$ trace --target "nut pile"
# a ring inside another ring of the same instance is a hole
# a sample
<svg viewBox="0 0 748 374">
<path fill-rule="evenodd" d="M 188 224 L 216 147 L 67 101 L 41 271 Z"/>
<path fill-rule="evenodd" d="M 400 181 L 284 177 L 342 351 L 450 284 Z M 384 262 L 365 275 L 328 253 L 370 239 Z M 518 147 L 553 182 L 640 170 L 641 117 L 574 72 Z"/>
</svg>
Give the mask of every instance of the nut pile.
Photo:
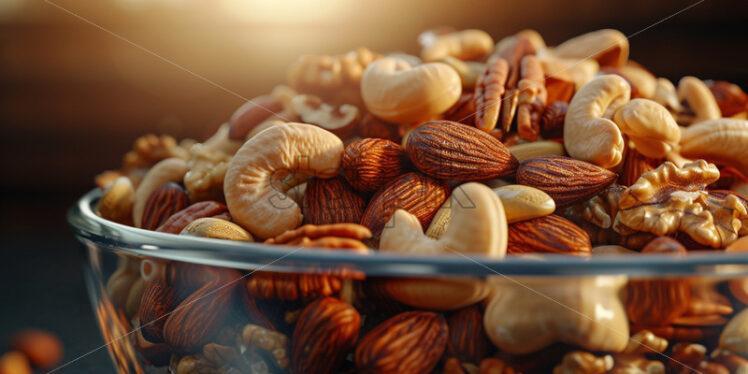
<svg viewBox="0 0 748 374">
<path fill-rule="evenodd" d="M 509 255 L 556 254 L 576 256 L 670 254 L 707 249 L 716 252 L 748 251 L 748 96 L 735 84 L 684 77 L 676 85 L 629 59 L 629 42 L 621 32 L 608 29 L 590 32 L 551 48 L 531 29 L 495 41 L 485 31 L 438 28 L 419 35 L 421 55 L 381 54 L 362 48 L 337 56 L 302 56 L 290 69 L 287 83 L 242 105 L 210 139 L 200 142 L 150 134 L 137 140 L 120 168 L 99 174 L 95 182 L 103 191 L 95 210 L 101 217 L 125 225 L 174 234 L 372 255 L 376 251 L 435 256 L 463 254 L 499 258 Z M 718 282 L 683 278 L 648 280 L 609 275 L 556 279 L 518 277 L 519 283 L 502 277 L 376 278 L 347 269 L 303 273 L 245 272 L 179 263 L 162 263 L 123 255 L 106 288 L 109 299 L 139 330 L 134 342 L 145 363 L 169 367 L 172 373 L 356 372 L 377 373 L 748 373 L 748 279 Z"/>
</svg>

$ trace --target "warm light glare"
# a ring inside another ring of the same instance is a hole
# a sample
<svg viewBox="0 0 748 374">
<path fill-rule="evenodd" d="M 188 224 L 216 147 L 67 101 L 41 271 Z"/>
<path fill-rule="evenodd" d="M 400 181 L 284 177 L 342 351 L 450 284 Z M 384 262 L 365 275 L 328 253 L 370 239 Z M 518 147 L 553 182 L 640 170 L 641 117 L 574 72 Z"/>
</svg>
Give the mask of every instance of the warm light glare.
<svg viewBox="0 0 748 374">
<path fill-rule="evenodd" d="M 221 0 L 220 3 L 222 9 L 229 15 L 245 21 L 258 22 L 287 23 L 291 24 L 296 23 L 302 23 L 319 22 L 334 19 L 339 16 L 343 9 L 344 0 L 338 0 L 312 1 L 306 0 Z"/>
</svg>

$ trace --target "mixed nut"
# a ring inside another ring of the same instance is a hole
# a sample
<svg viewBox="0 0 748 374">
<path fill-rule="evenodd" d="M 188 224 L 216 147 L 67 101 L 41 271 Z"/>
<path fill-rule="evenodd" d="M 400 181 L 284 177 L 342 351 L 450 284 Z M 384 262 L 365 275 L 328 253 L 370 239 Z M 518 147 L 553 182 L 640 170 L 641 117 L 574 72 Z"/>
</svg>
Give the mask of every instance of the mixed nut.
<svg viewBox="0 0 748 374">
<path fill-rule="evenodd" d="M 426 256 L 469 255 L 495 259 L 510 255 L 633 256 L 651 253 L 677 256 L 689 251 L 748 252 L 748 97 L 736 84 L 685 77 L 676 85 L 629 59 L 629 42 L 621 32 L 607 29 L 584 34 L 551 48 L 535 30 L 525 30 L 496 42 L 485 31 L 438 28 L 419 35 L 422 55 L 380 54 L 361 48 L 338 56 L 303 56 L 291 67 L 287 83 L 241 106 L 211 138 L 202 143 L 149 134 L 137 140 L 119 170 L 108 171 L 95 178 L 103 192 L 94 211 L 102 217 L 117 223 L 166 233 L 294 247 L 304 250 L 342 250 L 365 256 L 377 251 Z M 748 373 L 748 279 L 715 280 L 686 278 L 632 279 L 622 275 L 569 277 L 374 277 L 349 269 L 298 273 L 250 272 L 122 255 L 106 286 L 106 296 L 139 333 L 132 337 L 143 362 L 179 373 L 591 373 Z"/>
</svg>

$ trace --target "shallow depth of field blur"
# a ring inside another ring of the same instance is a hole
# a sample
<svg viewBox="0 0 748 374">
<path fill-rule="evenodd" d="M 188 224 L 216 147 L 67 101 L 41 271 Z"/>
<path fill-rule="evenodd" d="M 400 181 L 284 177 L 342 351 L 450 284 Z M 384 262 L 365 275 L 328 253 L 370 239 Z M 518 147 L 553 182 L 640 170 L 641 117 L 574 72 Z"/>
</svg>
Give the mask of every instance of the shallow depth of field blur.
<svg viewBox="0 0 748 374">
<path fill-rule="evenodd" d="M 378 52 L 400 51 L 418 54 L 417 35 L 423 30 L 439 26 L 484 29 L 496 40 L 525 28 L 537 29 L 551 46 L 576 35 L 601 28 L 615 28 L 631 36 L 631 58 L 658 75 L 676 81 L 684 75 L 731 81 L 748 90 L 748 2 L 711 0 L 611 1 L 588 0 L 456 1 L 437 0 L 381 1 L 330 0 L 0 0 L 0 229 L 4 262 L 0 262 L 0 340 L 19 327 L 36 326 L 50 329 L 63 337 L 67 361 L 101 344 L 81 279 L 78 250 L 64 220 L 64 212 L 79 196 L 93 187 L 92 177 L 102 170 L 119 167 L 122 157 L 137 137 L 150 132 L 202 140 L 212 133 L 244 100 L 267 92 L 285 80 L 286 67 L 300 54 L 339 54 L 361 45 Z M 97 363 L 110 370 L 104 349 L 62 372 L 98 371 Z"/>
</svg>

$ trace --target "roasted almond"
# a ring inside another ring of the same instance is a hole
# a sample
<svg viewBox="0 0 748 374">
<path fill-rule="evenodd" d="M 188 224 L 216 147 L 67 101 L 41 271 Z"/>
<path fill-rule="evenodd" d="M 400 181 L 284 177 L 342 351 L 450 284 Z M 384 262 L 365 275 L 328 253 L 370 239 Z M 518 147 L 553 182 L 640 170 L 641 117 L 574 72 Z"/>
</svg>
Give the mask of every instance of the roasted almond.
<svg viewBox="0 0 748 374">
<path fill-rule="evenodd" d="M 748 95 L 738 86 L 726 81 L 714 81 L 708 80 L 704 82 L 708 86 L 715 98 L 719 107 L 723 117 L 730 117 L 739 113 L 748 111 Z"/>
<path fill-rule="evenodd" d="M 404 209 L 418 218 L 423 228 L 427 228 L 437 211 L 448 197 L 450 193 L 450 186 L 445 182 L 434 179 L 415 172 L 410 172 L 403 175 L 381 188 L 372 198 L 364 213 L 361 224 L 369 228 L 375 241 L 377 241 L 385 225 L 397 209 Z"/>
<path fill-rule="evenodd" d="M 366 201 L 354 191 L 342 177 L 337 177 L 328 179 L 312 178 L 308 181 L 303 200 L 302 209 L 305 223 L 317 225 L 340 223 L 359 223 L 366 207 Z"/>
<path fill-rule="evenodd" d="M 448 338 L 448 328 L 444 317 L 440 314 L 422 311 L 412 311 L 399 314 L 387 320 L 370 331 L 360 342 L 355 351 L 354 360 L 359 372 L 368 373 L 429 373 L 437 364 L 445 348 Z"/>
<path fill-rule="evenodd" d="M 588 234 L 582 229 L 567 219 L 553 214 L 546 216 L 510 224 L 508 237 L 507 252 L 512 254 L 531 253 L 551 253 L 575 255 L 589 255 L 591 251 L 591 241 Z"/>
<path fill-rule="evenodd" d="M 155 189 L 149 196 L 144 208 L 141 223 L 141 228 L 149 230 L 154 230 L 166 221 L 173 214 L 187 207 L 189 200 L 185 189 L 178 184 L 173 182 L 169 182 Z"/>
<path fill-rule="evenodd" d="M 375 191 L 395 178 L 403 174 L 407 170 L 408 164 L 407 156 L 400 145 L 385 139 L 367 138 L 352 142 L 345 149 L 342 159 L 343 174 L 350 185 L 358 191 L 367 192 Z"/>
<path fill-rule="evenodd" d="M 636 182 L 643 173 L 653 170 L 665 160 L 649 158 L 643 155 L 634 149 L 629 148 L 624 159 L 621 173 L 617 182 L 624 186 L 630 186 Z"/>
<path fill-rule="evenodd" d="M 283 104 L 271 95 L 263 95 L 248 101 L 237 109 L 231 117 L 229 121 L 229 139 L 243 141 L 252 130 L 258 125 L 271 116 L 283 110 Z"/>
<path fill-rule="evenodd" d="M 516 170 L 518 162 L 501 142 L 487 133 L 476 128 L 449 121 L 433 121 L 425 124 L 413 130 L 408 137 L 406 145 L 406 151 L 413 164 L 424 173 L 435 178 L 441 179 L 465 181 L 478 180 L 501 177 L 512 173 Z"/>
<path fill-rule="evenodd" d="M 399 144 L 402 137 L 401 127 L 396 124 L 385 122 L 375 117 L 369 113 L 365 113 L 362 118 L 360 125 L 360 135 L 364 138 L 375 138 L 386 139 Z"/>
<path fill-rule="evenodd" d="M 480 364 L 481 360 L 488 355 L 490 343 L 484 329 L 483 322 L 483 313 L 480 306 L 476 305 L 472 305 L 456 312 L 450 316 L 448 320 L 449 332 L 449 339 L 447 344 L 446 353 L 447 357 L 456 357 L 460 362 L 467 363 Z"/>
<path fill-rule="evenodd" d="M 332 297 L 324 297 L 306 306 L 299 317 L 294 330 L 291 347 L 293 372 L 298 373 L 332 373 L 336 372 L 346 355 L 357 343 L 361 319 L 356 309 L 344 302 Z"/>
<path fill-rule="evenodd" d="M 568 102 L 560 101 L 556 101 L 545 107 L 540 120 L 540 128 L 542 136 L 547 139 L 554 139 L 563 138 L 563 129 L 566 113 L 568 109 Z"/>
<path fill-rule="evenodd" d="M 193 204 L 173 214 L 155 230 L 161 232 L 166 232 L 175 234 L 179 234 L 188 224 L 197 219 L 211 217 L 222 218 L 228 214 L 228 208 L 222 203 L 215 201 L 202 201 Z M 230 216 L 226 217 L 230 220 Z"/>
<path fill-rule="evenodd" d="M 563 156 L 543 156 L 527 160 L 521 163 L 517 171 L 516 179 L 518 184 L 522 184 L 537 188 L 545 192 L 553 198 L 557 207 L 567 206 L 590 198 L 615 181 L 617 177 L 615 173 L 590 163 Z"/>
<path fill-rule="evenodd" d="M 181 300 L 177 289 L 168 285 L 163 279 L 157 278 L 146 285 L 142 295 L 138 314 L 141 326 L 141 333 L 146 340 L 152 343 L 160 343 L 164 341 L 163 336 L 163 327 L 169 315 L 179 303 Z"/>
</svg>

